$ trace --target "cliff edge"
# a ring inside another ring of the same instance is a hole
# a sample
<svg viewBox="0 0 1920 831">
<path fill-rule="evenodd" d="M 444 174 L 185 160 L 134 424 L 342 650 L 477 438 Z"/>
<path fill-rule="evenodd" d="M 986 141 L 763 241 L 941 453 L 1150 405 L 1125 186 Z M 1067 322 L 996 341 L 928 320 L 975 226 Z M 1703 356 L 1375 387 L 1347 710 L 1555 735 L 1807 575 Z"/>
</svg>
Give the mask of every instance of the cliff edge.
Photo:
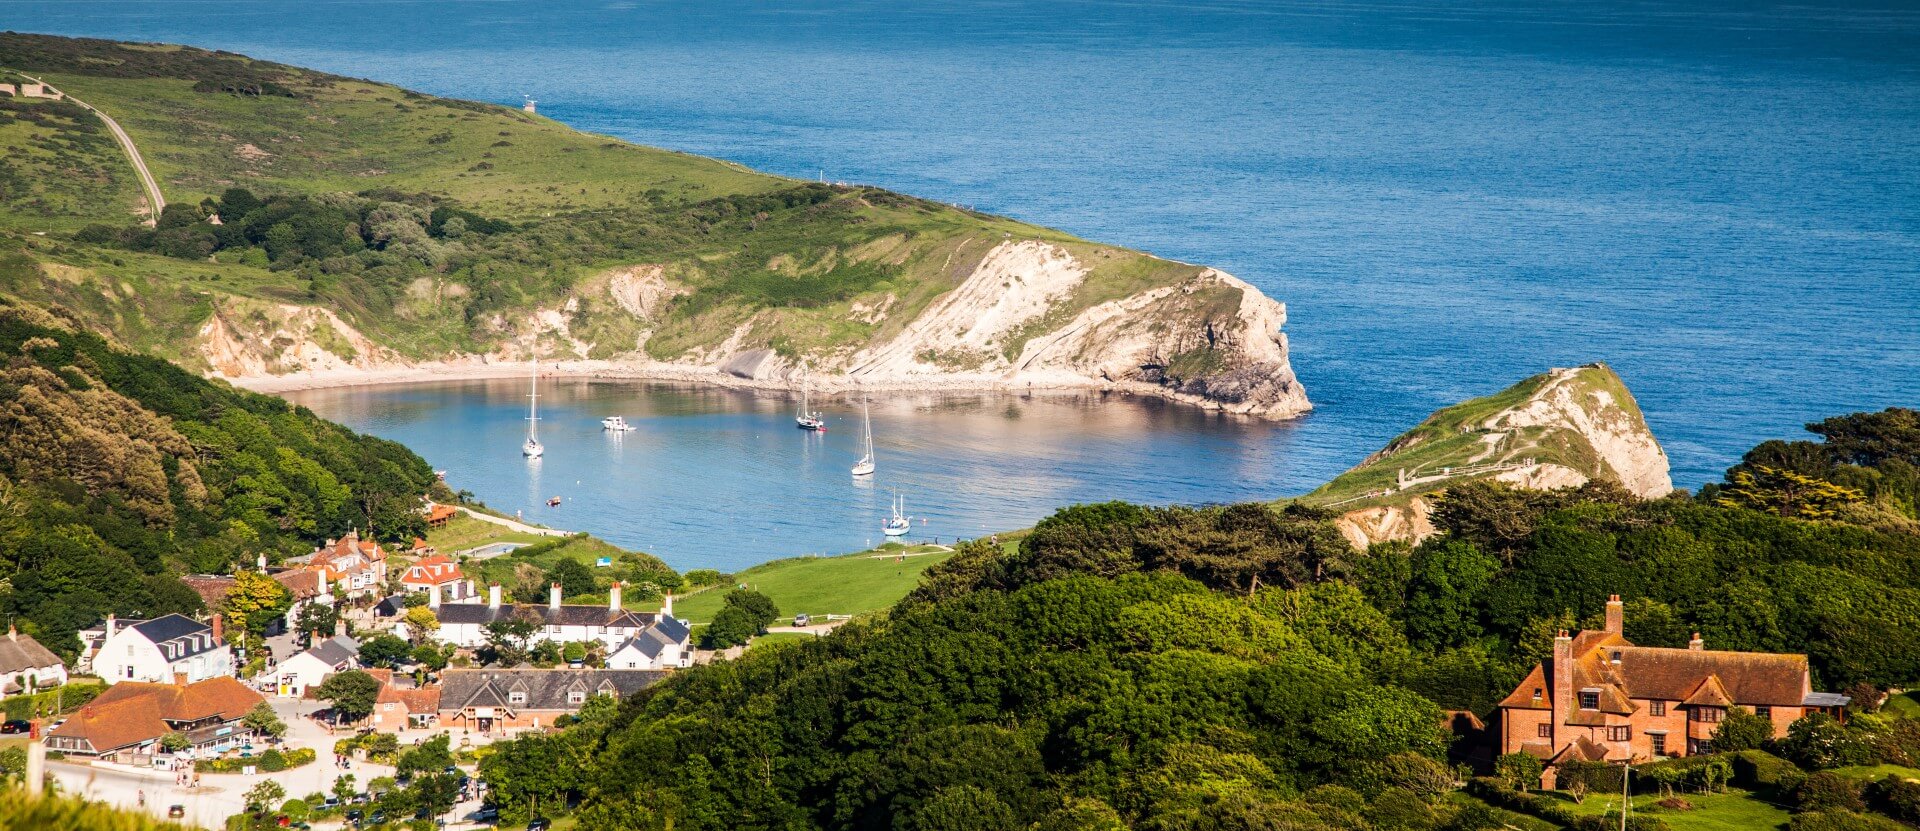
<svg viewBox="0 0 1920 831">
<path fill-rule="evenodd" d="M 1517 487 L 1545 490 L 1578 486 L 1595 479 L 1614 481 L 1642 498 L 1661 497 L 1672 490 L 1668 461 L 1625 383 L 1607 365 L 1596 363 L 1575 368 L 1555 369 L 1525 380 L 1497 394 L 1444 408 L 1343 474 L 1300 499 L 1308 504 L 1341 511 L 1340 530 L 1358 547 L 1389 540 L 1420 541 L 1434 532 L 1429 520 L 1433 497 L 1455 482 L 1489 479 Z"/>
</svg>

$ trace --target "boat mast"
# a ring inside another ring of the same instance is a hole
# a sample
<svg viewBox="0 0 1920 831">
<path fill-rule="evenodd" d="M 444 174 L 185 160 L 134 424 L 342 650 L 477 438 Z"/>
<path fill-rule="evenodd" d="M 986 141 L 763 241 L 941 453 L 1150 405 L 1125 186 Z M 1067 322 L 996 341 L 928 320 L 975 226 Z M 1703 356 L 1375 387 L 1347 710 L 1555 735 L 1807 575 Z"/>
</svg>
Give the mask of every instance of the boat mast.
<svg viewBox="0 0 1920 831">
<path fill-rule="evenodd" d="M 528 442 L 537 444 L 537 358 L 533 365 L 533 370 L 530 380 L 530 394 L 529 427 Z"/>
</svg>

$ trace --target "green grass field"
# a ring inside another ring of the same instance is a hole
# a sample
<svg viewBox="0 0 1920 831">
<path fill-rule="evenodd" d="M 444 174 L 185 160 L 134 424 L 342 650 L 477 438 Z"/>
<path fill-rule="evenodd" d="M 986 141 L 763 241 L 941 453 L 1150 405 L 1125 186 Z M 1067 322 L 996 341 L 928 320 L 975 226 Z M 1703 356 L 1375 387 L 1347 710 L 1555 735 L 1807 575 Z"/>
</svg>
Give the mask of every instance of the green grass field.
<svg viewBox="0 0 1920 831">
<path fill-rule="evenodd" d="M 1910 691 L 1890 696 L 1883 706 L 1882 711 L 1891 716 L 1898 718 L 1920 718 L 1920 696 Z"/>
<path fill-rule="evenodd" d="M 1745 791 L 1731 790 L 1723 794 L 1686 794 L 1682 796 L 1693 806 L 1693 810 L 1679 811 L 1656 806 L 1661 799 L 1656 795 L 1635 796 L 1632 801 L 1634 813 L 1660 817 L 1673 831 L 1761 831 L 1784 828 L 1791 814 L 1784 808 L 1767 802 Z M 1578 805 L 1568 801 L 1568 806 L 1580 814 L 1599 815 L 1619 808 L 1620 800 L 1618 796 L 1591 795 Z"/>
<path fill-rule="evenodd" d="M 1844 777 L 1868 781 L 1876 781 L 1891 775 L 1909 779 L 1920 779 L 1920 769 L 1889 764 L 1867 766 L 1852 766 L 1833 769 L 1831 772 Z"/>
<path fill-rule="evenodd" d="M 734 580 L 771 597 L 781 613 L 781 624 L 790 623 L 792 615 L 805 613 L 821 619 L 826 615 L 857 615 L 889 608 L 917 586 L 921 572 L 951 555 L 932 546 L 912 546 L 831 557 L 811 557 L 777 560 L 734 574 Z M 713 588 L 675 600 L 675 615 L 704 625 L 720 608 L 729 586 Z M 657 608 L 657 602 L 643 608 Z"/>
<path fill-rule="evenodd" d="M 441 528 L 431 530 L 426 538 L 428 543 L 449 556 L 471 548 L 495 542 L 536 543 L 548 538 L 539 535 L 517 532 L 499 525 L 472 518 L 463 514 L 455 517 Z"/>
</svg>

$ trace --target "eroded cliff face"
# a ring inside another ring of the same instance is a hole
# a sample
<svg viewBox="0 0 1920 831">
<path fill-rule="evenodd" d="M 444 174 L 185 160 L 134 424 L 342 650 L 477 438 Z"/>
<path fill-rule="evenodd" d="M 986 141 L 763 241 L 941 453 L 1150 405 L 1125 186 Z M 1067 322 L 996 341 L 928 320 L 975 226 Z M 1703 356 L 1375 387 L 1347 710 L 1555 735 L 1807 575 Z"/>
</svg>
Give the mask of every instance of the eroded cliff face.
<svg viewBox="0 0 1920 831">
<path fill-rule="evenodd" d="M 1308 498 L 1311 502 L 1344 511 L 1337 522 L 1341 531 L 1356 547 L 1396 540 L 1418 543 L 1436 532 L 1430 520 L 1436 496 L 1453 483 L 1485 479 L 1521 488 L 1547 490 L 1576 487 L 1594 479 L 1613 480 L 1642 498 L 1657 498 L 1672 491 L 1668 461 L 1622 381 L 1606 365 L 1551 370 L 1497 395 L 1444 409 Z"/>
<path fill-rule="evenodd" d="M 1272 418 L 1297 416 L 1311 406 L 1289 363 L 1285 307 L 1244 282 L 1211 268 L 1183 267 L 1171 283 L 1125 292 L 1097 280 L 1095 268 L 1061 245 L 1034 239 L 1001 241 L 909 320 L 894 320 L 908 304 L 890 292 L 861 297 L 847 303 L 842 317 L 872 336 L 798 352 L 777 348 L 769 330 L 779 311 L 768 309 L 746 315 L 708 341 L 665 358 L 650 356 L 647 346 L 677 298 L 690 292 L 657 264 L 616 269 L 581 282 L 571 294 L 550 305 L 482 322 L 497 338 L 491 352 L 417 364 L 375 344 L 329 311 L 292 306 L 222 310 L 199 333 L 198 351 L 217 374 L 239 380 L 297 372 L 333 374 L 350 383 L 353 371 L 438 370 L 540 359 L 551 367 L 613 377 L 652 377 L 778 388 L 799 386 L 803 374 L 816 389 L 954 388 L 959 389 L 1100 388 L 1156 395 L 1229 412 Z"/>
</svg>

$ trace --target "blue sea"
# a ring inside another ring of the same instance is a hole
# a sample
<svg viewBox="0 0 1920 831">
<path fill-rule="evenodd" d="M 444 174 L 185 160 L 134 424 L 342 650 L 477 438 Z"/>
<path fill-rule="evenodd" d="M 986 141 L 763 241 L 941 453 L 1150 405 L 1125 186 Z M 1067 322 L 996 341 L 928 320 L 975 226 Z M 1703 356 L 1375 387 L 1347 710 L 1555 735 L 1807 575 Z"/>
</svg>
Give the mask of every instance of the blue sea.
<svg viewBox="0 0 1920 831">
<path fill-rule="evenodd" d="M 1713 480 L 1757 440 L 1800 436 L 1802 423 L 1837 413 L 1920 403 L 1920 8 L 1913 3 L 1540 1 L 1384 2 L 914 2 L 558 0 L 172 0 L 0 0 L 0 29 L 199 44 L 460 97 L 517 105 L 531 95 L 542 112 L 586 130 L 722 158 L 790 176 L 873 183 L 1230 271 L 1289 304 L 1295 366 L 1318 410 L 1279 428 L 1197 416 L 1154 420 L 1141 441 L 1202 450 L 1153 454 L 1151 466 L 1112 474 L 1097 454 L 1129 452 L 1079 435 L 1100 426 L 1090 407 L 1044 402 L 1025 405 L 1066 414 L 1006 439 L 1082 450 L 1069 458 L 1042 457 L 1059 486 L 983 503 L 927 492 L 929 510 L 951 501 L 948 534 L 1029 521 L 1066 500 L 1119 497 L 1190 503 L 1302 492 L 1345 468 L 1436 408 L 1552 367 L 1605 360 L 1626 377 L 1685 487 Z M 778 553 L 848 549 L 860 542 L 839 515 L 783 529 L 750 520 L 793 471 L 774 469 L 707 521 L 691 511 L 665 539 L 617 532 L 616 510 L 571 512 L 568 522 L 695 563 L 745 545 Z M 402 431 L 392 412 L 475 407 L 479 395 L 511 419 L 510 391 L 471 385 L 432 391 L 383 389 L 321 395 L 320 411 L 412 443 L 490 502 L 532 499 L 526 470 L 456 465 L 455 448 L 478 446 L 478 434 L 428 441 L 465 416 Z M 787 406 L 710 394 L 694 409 L 737 416 Z M 630 413 L 666 411 L 678 393 L 634 386 Z M 1028 448 L 960 445 L 1010 467 Z M 901 405 L 890 434 L 915 433 L 910 415 L 946 404 Z M 690 481 L 684 501 L 710 513 L 721 497 Z M 716 449 L 707 464 L 748 470 L 747 457 Z"/>
</svg>

